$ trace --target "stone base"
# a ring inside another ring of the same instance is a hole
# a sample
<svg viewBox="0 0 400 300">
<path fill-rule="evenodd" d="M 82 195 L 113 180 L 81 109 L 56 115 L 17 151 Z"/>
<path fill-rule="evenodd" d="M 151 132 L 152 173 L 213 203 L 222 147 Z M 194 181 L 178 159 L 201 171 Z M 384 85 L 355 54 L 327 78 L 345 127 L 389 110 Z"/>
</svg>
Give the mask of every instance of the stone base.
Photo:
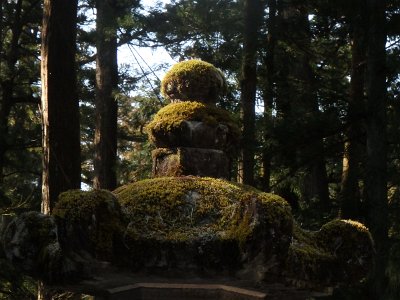
<svg viewBox="0 0 400 300">
<path fill-rule="evenodd" d="M 161 148 L 157 149 L 152 152 L 153 160 L 153 176 L 156 177 L 175 176 L 190 175 L 204 177 L 208 177 L 229 179 L 229 167 L 230 163 L 226 154 L 222 150 L 182 147 L 177 148 Z"/>
<path fill-rule="evenodd" d="M 108 297 L 101 298 L 96 297 L 95 299 L 106 299 L 111 300 L 116 299 L 121 300 L 125 299 L 134 300 L 154 299 L 163 300 L 187 300 L 191 299 L 226 300 L 257 300 L 266 299 L 267 294 L 260 292 L 231 286 L 215 284 L 195 284 L 149 283 L 138 283 L 108 290 Z"/>
</svg>

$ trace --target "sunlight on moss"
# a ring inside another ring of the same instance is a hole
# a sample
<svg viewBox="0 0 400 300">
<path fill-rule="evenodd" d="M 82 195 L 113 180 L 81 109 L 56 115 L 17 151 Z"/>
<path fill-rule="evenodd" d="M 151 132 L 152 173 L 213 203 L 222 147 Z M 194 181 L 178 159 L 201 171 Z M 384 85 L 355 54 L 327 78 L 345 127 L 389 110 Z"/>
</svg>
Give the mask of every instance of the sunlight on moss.
<svg viewBox="0 0 400 300">
<path fill-rule="evenodd" d="M 238 126 L 230 113 L 222 109 L 194 101 L 171 103 L 163 108 L 156 114 L 154 118 L 146 127 L 146 129 L 149 134 L 150 139 L 154 142 L 156 133 L 160 132 L 164 132 L 166 133 L 179 128 L 183 121 L 196 121 L 203 122 L 208 125 L 225 124 L 229 129 L 229 133 L 233 140 L 237 140 L 240 135 L 240 130 Z"/>
<path fill-rule="evenodd" d="M 217 99 L 224 91 L 226 87 L 226 84 L 224 76 L 221 71 L 209 63 L 199 60 L 190 60 L 176 63 L 166 74 L 161 83 L 161 92 L 164 97 L 170 100 L 191 101 L 197 101 L 209 103 L 215 103 Z"/>
<path fill-rule="evenodd" d="M 60 194 L 59 198 L 53 210 L 52 215 L 58 219 L 64 225 L 67 230 L 71 228 L 77 228 L 81 230 L 80 232 L 67 232 L 68 237 L 77 239 L 84 238 L 97 258 L 107 258 L 111 257 L 113 249 L 113 241 L 114 237 L 121 229 L 121 217 L 119 205 L 115 197 L 111 192 L 104 190 L 83 191 L 77 190 L 71 190 Z"/>
<path fill-rule="evenodd" d="M 252 188 L 219 179 L 187 176 L 185 177 L 169 177 L 149 179 L 134 183 L 120 188 L 115 191 L 116 196 L 121 204 L 122 208 L 131 221 L 131 234 L 137 237 L 142 236 L 157 235 L 161 238 L 185 240 L 198 238 L 208 234 L 223 239 L 233 239 L 243 243 L 252 232 L 256 224 L 255 211 L 251 209 L 254 201 L 258 201 L 265 207 L 266 217 L 269 223 L 278 225 L 282 222 L 289 222 L 291 227 L 292 216 L 290 208 L 286 201 L 277 196 L 259 192 Z"/>
</svg>

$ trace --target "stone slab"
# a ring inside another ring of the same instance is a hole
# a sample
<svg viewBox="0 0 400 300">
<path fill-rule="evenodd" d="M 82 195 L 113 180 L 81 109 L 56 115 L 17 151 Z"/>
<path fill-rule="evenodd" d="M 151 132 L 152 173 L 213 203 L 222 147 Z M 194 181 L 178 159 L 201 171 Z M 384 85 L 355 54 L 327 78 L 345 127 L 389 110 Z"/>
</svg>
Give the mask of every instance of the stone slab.
<svg viewBox="0 0 400 300">
<path fill-rule="evenodd" d="M 226 285 L 214 284 L 197 284 L 175 283 L 137 283 L 131 285 L 110 289 L 106 292 L 108 292 L 107 300 L 172 300 L 244 300 L 253 300 L 266 299 L 266 294 L 261 292 Z"/>
<path fill-rule="evenodd" d="M 222 150 L 182 147 L 177 148 L 164 149 L 157 149 L 152 152 L 153 156 L 153 176 L 156 177 L 177 176 L 190 175 L 204 177 L 208 177 L 229 179 L 229 168 L 230 162 L 226 154 Z"/>
</svg>

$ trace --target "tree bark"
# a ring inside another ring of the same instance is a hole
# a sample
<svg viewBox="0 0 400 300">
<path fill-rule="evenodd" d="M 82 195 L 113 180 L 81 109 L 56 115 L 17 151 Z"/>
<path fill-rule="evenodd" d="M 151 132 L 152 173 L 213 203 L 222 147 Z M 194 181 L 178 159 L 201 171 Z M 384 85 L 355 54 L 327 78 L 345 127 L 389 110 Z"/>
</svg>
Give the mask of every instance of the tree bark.
<svg viewBox="0 0 400 300">
<path fill-rule="evenodd" d="M 255 135 L 255 108 L 257 84 L 257 52 L 259 44 L 258 32 L 262 19 L 263 5 L 261 0 L 244 0 L 244 23 L 243 46 L 243 51 L 241 89 L 241 100 L 243 125 L 242 148 L 242 183 L 250 185 L 254 185 L 255 147 L 256 142 Z"/>
<path fill-rule="evenodd" d="M 279 95 L 277 105 L 277 114 L 286 129 L 287 135 L 286 140 L 282 140 L 282 146 L 289 160 L 297 164 L 305 170 L 305 175 L 303 181 L 302 198 L 308 201 L 314 198 L 323 206 L 327 206 L 329 201 L 328 182 L 325 162 L 324 145 L 321 137 L 310 134 L 320 125 L 313 120 L 319 120 L 319 112 L 315 78 L 311 63 L 310 50 L 311 38 L 310 25 L 308 17 L 308 8 L 302 3 L 291 0 L 279 1 L 280 39 L 284 42 L 291 51 L 284 48 L 279 49 L 279 62 L 281 66 L 279 82 Z"/>
<path fill-rule="evenodd" d="M 264 119 L 265 123 L 264 134 L 264 142 L 267 144 L 271 137 L 271 130 L 273 115 L 272 113 L 274 100 L 274 74 L 275 70 L 274 65 L 274 56 L 277 37 L 276 36 L 276 19 L 277 7 L 276 0 L 268 0 L 267 4 L 268 6 L 268 19 L 267 28 L 268 32 L 266 44 L 266 53 L 264 57 L 264 64 L 266 68 L 266 72 L 263 97 L 264 99 Z M 272 155 L 265 144 L 263 148 L 262 159 L 263 172 L 262 179 L 262 190 L 266 192 L 270 192 L 271 163 Z"/>
<path fill-rule="evenodd" d="M 386 267 L 388 252 L 388 213 L 387 190 L 387 143 L 386 126 L 387 122 L 386 111 L 387 106 L 386 83 L 386 35 L 385 31 L 386 25 L 386 13 L 385 15 L 386 4 L 386 0 L 368 0 L 367 5 L 369 17 L 368 23 L 369 25 L 367 55 L 367 114 L 366 123 L 367 145 L 366 179 L 365 186 L 366 200 L 368 207 L 367 223 L 375 241 L 376 252 L 374 266 L 370 274 L 370 280 L 369 284 L 370 294 L 373 299 L 382 299 L 385 293 L 386 279 L 385 271 Z"/>
<path fill-rule="evenodd" d="M 359 183 L 361 171 L 360 166 L 362 162 L 362 158 L 365 154 L 364 148 L 365 142 L 365 133 L 363 120 L 365 103 L 364 98 L 364 87 L 366 60 L 366 40 L 367 34 L 365 26 L 365 11 L 360 6 L 360 10 L 353 15 L 351 22 L 352 30 L 351 34 L 352 38 L 352 65 L 349 103 L 347 117 L 347 129 L 345 133 L 341 187 L 340 197 L 341 203 L 341 218 L 360 219 L 360 205 L 361 207 Z"/>
<path fill-rule="evenodd" d="M 96 20 L 97 32 L 97 39 L 96 43 L 97 47 L 96 72 L 96 116 L 95 145 L 96 151 L 94 163 L 94 172 L 95 170 L 94 185 L 95 188 L 112 190 L 116 188 L 117 182 L 116 170 L 117 152 L 117 117 L 118 105 L 114 95 L 118 86 L 117 42 L 117 15 L 115 9 L 112 5 L 113 1 L 103 0 L 96 0 L 97 16 Z"/>
<path fill-rule="evenodd" d="M 76 43 L 77 0 L 44 0 L 44 7 L 41 55 L 42 60 L 41 69 L 42 93 L 43 143 L 43 171 L 42 194 L 42 212 L 50 213 L 60 193 L 69 189 L 80 189 L 80 138 L 79 115 L 79 102 L 77 96 L 75 59 Z"/>
</svg>

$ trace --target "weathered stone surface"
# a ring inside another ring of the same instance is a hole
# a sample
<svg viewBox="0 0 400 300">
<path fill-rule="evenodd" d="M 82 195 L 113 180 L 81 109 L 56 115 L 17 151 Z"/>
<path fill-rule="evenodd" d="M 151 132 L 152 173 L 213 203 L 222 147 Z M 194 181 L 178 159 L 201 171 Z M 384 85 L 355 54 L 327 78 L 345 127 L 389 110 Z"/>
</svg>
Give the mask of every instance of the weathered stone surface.
<svg viewBox="0 0 400 300">
<path fill-rule="evenodd" d="M 191 175 L 205 177 L 223 178 L 228 179 L 230 174 L 229 173 L 230 161 L 224 152 L 220 150 L 196 148 L 179 147 L 179 148 L 168 149 L 162 148 L 157 149 L 152 152 L 153 160 L 153 176 L 156 177 L 174 176 Z"/>
<path fill-rule="evenodd" d="M 27 274 L 41 279 L 49 283 L 55 283 L 77 281 L 93 275 L 97 263 L 95 259 L 102 259 L 113 260 L 114 247 L 123 228 L 121 221 L 122 217 L 119 205 L 114 195 L 106 191 L 99 191 L 85 192 L 73 190 L 61 194 L 58 202 L 55 207 L 53 216 L 45 215 L 38 212 L 32 212 L 24 213 L 10 222 L 4 231 L 2 238 L 2 247 L 7 258 L 13 265 Z"/>
<path fill-rule="evenodd" d="M 92 267 L 100 264 L 95 258 L 111 258 L 114 265 L 129 271 L 183 276 L 188 274 L 208 278 L 228 275 L 256 282 L 262 281 L 272 275 L 283 276 L 296 286 L 331 286 L 340 283 L 354 283 L 366 276 L 373 252 L 373 243 L 369 232 L 361 223 L 345 220 L 335 220 L 326 224 L 317 232 L 304 231 L 298 225 L 294 226 L 290 208 L 286 201 L 275 195 L 263 193 L 252 188 L 218 179 L 188 176 L 157 178 L 140 181 L 117 189 L 114 196 L 104 191 L 83 192 L 77 191 L 66 192 L 55 208 L 56 216 L 46 216 L 36 212 L 23 214 L 8 224 L 2 239 L 3 250 L 8 260 L 27 274 L 52 283 L 69 282 L 96 275 Z"/>
<path fill-rule="evenodd" d="M 122 226 L 122 216 L 119 203 L 115 197 L 111 192 L 104 190 L 82 191 L 76 189 L 61 193 L 52 213 L 56 219 L 61 243 L 64 250 L 76 252 L 78 248 L 83 255 L 90 255 L 97 259 L 112 261 L 114 244 L 118 241 L 118 233 Z"/>
<path fill-rule="evenodd" d="M 359 222 L 350 220 L 334 220 L 322 226 L 320 230 L 316 234 L 316 239 L 320 247 L 332 253 L 339 264 L 338 268 L 340 269 L 339 278 L 351 282 L 356 282 L 365 276 L 365 275 L 371 267 L 372 259 L 374 252 L 373 242 L 372 237 L 369 231 L 364 225 Z"/>
<path fill-rule="evenodd" d="M 224 150 L 230 147 L 232 142 L 229 139 L 229 127 L 223 124 L 218 124 L 211 126 L 203 122 L 195 121 L 183 121 L 180 125 L 166 132 L 161 130 L 154 132 L 154 143 L 157 148 L 176 147 L 185 147 L 200 148 Z"/>
<path fill-rule="evenodd" d="M 267 294 L 251 290 L 224 285 L 216 284 L 191 284 L 151 283 L 138 283 L 140 284 L 129 285 L 108 290 L 110 295 L 109 300 L 116 300 L 133 299 L 142 300 L 146 299 L 169 300 L 188 300 L 193 299 L 222 300 L 260 300 L 267 299 Z"/>
<path fill-rule="evenodd" d="M 154 118 L 146 127 L 150 139 L 158 149 L 153 152 L 153 176 L 178 176 L 183 175 L 206 176 L 229 179 L 230 160 L 235 156 L 240 134 L 240 130 L 231 114 L 215 105 L 218 97 L 224 89 L 225 83 L 223 74 L 211 64 L 198 60 L 179 62 L 171 68 L 162 81 L 161 88 L 163 95 L 172 102 L 157 113 Z"/>
<path fill-rule="evenodd" d="M 292 233 L 292 219 L 290 207 L 283 199 L 275 195 L 263 193 L 251 188 L 217 179 L 193 177 L 179 177 L 157 178 L 138 182 L 121 188 L 115 191 L 123 210 L 131 221 L 124 234 L 124 243 L 131 249 L 124 265 L 131 265 L 133 269 L 154 271 L 165 270 L 172 272 L 196 272 L 209 275 L 235 273 L 239 276 L 261 281 L 267 272 L 277 271 L 286 257 Z M 260 264 L 258 268 L 253 267 Z"/>
<path fill-rule="evenodd" d="M 294 231 L 293 240 L 290 246 L 285 275 L 292 279 L 292 283 L 300 285 L 329 285 L 333 286 L 338 283 L 347 284 L 353 284 L 358 282 L 366 276 L 371 266 L 373 253 L 374 251 L 372 238 L 367 228 L 359 222 L 338 219 L 323 225 L 319 231 L 305 231 L 295 224 Z"/>
<path fill-rule="evenodd" d="M 224 150 L 227 154 L 231 155 L 235 154 L 235 150 L 240 139 L 240 129 L 230 114 L 226 111 L 220 108 L 203 104 L 196 101 L 177 103 L 170 104 L 161 109 L 155 116 L 153 120 L 146 126 L 150 139 L 157 147 L 169 148 L 170 147 L 182 147 L 205 148 Z"/>
<path fill-rule="evenodd" d="M 62 251 L 58 240 L 58 236 L 56 224 L 52 217 L 36 212 L 29 212 L 22 214 L 17 218 L 10 222 L 4 232 L 2 239 L 2 245 L 7 259 L 16 267 L 20 269 L 29 275 L 33 276 L 40 277 L 47 281 L 60 281 L 60 272 L 64 267 L 62 256 Z"/>
<path fill-rule="evenodd" d="M 224 76 L 222 72 L 211 64 L 200 60 L 190 60 L 177 63 L 170 69 L 162 80 L 161 89 L 163 96 L 172 101 L 198 101 L 206 103 L 215 103 L 220 95 L 224 92 L 226 85 Z"/>
</svg>

